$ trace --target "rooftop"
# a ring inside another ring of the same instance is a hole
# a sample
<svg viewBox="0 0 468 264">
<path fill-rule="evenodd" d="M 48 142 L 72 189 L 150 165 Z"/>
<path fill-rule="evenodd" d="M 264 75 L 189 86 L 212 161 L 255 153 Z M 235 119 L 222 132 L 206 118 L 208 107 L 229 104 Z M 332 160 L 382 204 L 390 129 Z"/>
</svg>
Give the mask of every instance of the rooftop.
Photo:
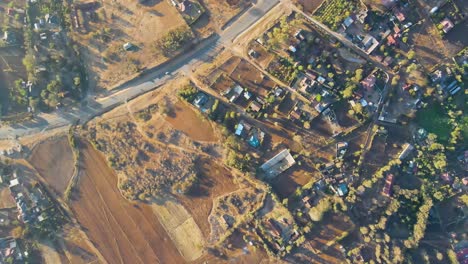
<svg viewBox="0 0 468 264">
<path fill-rule="evenodd" d="M 453 22 L 450 19 L 446 18 L 442 21 L 441 22 L 442 27 L 443 25 L 442 31 L 443 29 L 444 33 L 448 33 L 454 26 Z"/>
<path fill-rule="evenodd" d="M 260 167 L 267 175 L 269 177 L 274 177 L 278 175 L 286 170 L 296 163 L 294 159 L 290 153 L 288 149 L 284 149 L 272 158 L 266 162 L 262 165 Z"/>
<path fill-rule="evenodd" d="M 362 85 L 364 89 L 368 90 L 366 91 L 371 91 L 374 87 L 377 79 L 373 74 L 371 74 L 362 81 L 361 82 Z"/>
</svg>

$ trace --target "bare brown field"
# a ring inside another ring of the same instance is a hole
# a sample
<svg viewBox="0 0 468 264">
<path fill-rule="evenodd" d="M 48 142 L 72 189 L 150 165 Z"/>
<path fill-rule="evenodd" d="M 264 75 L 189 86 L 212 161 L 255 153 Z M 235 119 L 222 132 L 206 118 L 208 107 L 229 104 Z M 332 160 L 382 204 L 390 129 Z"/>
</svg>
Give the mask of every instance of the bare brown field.
<svg viewBox="0 0 468 264">
<path fill-rule="evenodd" d="M 333 214 L 334 215 L 325 215 L 323 220 L 318 225 L 314 226 L 308 238 L 310 242 L 304 244 L 293 252 L 291 259 L 295 263 L 317 263 L 338 264 L 346 262 L 344 256 L 335 240 L 345 232 L 351 231 L 354 227 L 354 225 L 347 216 Z"/>
<path fill-rule="evenodd" d="M 225 25 L 228 21 L 239 13 L 244 7 L 248 5 L 248 1 L 244 0 L 202 0 L 201 2 L 204 4 L 208 11 L 210 16 L 210 20 L 219 28 Z"/>
<path fill-rule="evenodd" d="M 167 114 L 166 119 L 176 130 L 180 130 L 193 140 L 200 141 L 207 141 L 211 142 L 217 139 L 212 127 L 208 120 L 202 119 L 201 115 L 197 113 L 186 104 L 180 101 L 172 106 L 172 114 Z"/>
<path fill-rule="evenodd" d="M 148 205 L 143 204 L 131 203 L 124 199 L 117 187 L 117 176 L 111 168 L 109 168 L 103 156 L 86 143 L 81 150 L 83 154 L 83 172 L 79 180 L 76 191 L 72 197 L 71 207 L 78 221 L 92 242 L 103 256 L 108 263 L 183 263 L 183 260 L 176 248 Z"/>
<path fill-rule="evenodd" d="M 413 39 L 414 45 L 414 50 L 418 59 L 425 68 L 429 69 L 433 66 L 440 62 L 441 59 L 447 58 L 447 50 L 442 40 L 438 34 L 433 24 L 428 22 L 423 24 L 419 29 L 419 31 L 415 34 Z"/>
<path fill-rule="evenodd" d="M 265 97 L 267 96 L 268 92 L 272 90 L 276 86 L 275 82 L 267 77 L 260 71 L 256 67 L 245 60 L 241 60 L 234 70 L 231 74 L 230 77 L 239 84 L 243 87 L 247 87 L 253 92 L 260 96 Z"/>
<path fill-rule="evenodd" d="M 202 159 L 196 165 L 199 171 L 198 183 L 185 195 L 177 195 L 178 199 L 190 213 L 201 230 L 204 237 L 208 237 L 210 233 L 210 226 L 208 221 L 208 217 L 211 212 L 213 205 L 213 198 L 238 190 L 239 186 L 234 181 L 232 174 L 225 168 L 219 165 L 212 160 Z"/>
<path fill-rule="evenodd" d="M 169 31 L 181 26 L 186 26 L 186 22 L 179 13 L 176 7 L 172 6 L 169 1 L 152 0 L 140 5 L 139 1 L 125 0 L 99 0 L 101 6 L 94 10 L 88 15 L 84 12 L 81 28 L 76 31 L 74 36 L 86 51 L 85 55 L 92 75 L 90 79 L 99 87 L 109 89 L 126 78 L 135 74 L 133 64 L 141 68 L 154 66 L 166 60 L 154 47 L 155 42 Z M 122 46 L 126 42 L 134 44 L 138 50 L 131 52 L 124 52 Z M 108 33 L 103 34 L 105 39 L 92 36 L 105 29 Z M 109 56 L 113 53 L 117 56 Z"/>
<path fill-rule="evenodd" d="M 68 240 L 64 242 L 64 247 L 65 245 L 67 253 L 64 253 L 66 257 L 69 261 L 70 262 L 74 264 L 77 263 L 77 264 L 84 263 L 82 264 L 89 263 L 95 261 L 97 261 L 97 258 L 92 252 L 83 242 L 73 241 Z"/>
<path fill-rule="evenodd" d="M 73 153 L 66 136 L 59 136 L 61 137 L 49 139 L 35 146 L 32 150 L 31 156 L 29 157 L 29 161 L 45 180 L 59 196 L 63 195 L 74 172 L 74 160 Z"/>
<path fill-rule="evenodd" d="M 305 12 L 312 13 L 321 5 L 324 0 L 297 0 L 298 4 L 302 7 Z"/>
<path fill-rule="evenodd" d="M 312 173 L 314 169 L 304 165 L 302 166 L 295 165 L 295 166 L 289 169 L 278 176 L 277 177 L 272 184 L 273 187 L 280 197 L 282 199 L 289 197 L 297 188 L 302 186 L 308 183 L 313 177 Z"/>
<path fill-rule="evenodd" d="M 11 195 L 11 193 L 8 187 L 4 187 L 0 189 L 0 209 L 11 208 L 15 207 L 16 205 L 15 201 Z"/>
</svg>

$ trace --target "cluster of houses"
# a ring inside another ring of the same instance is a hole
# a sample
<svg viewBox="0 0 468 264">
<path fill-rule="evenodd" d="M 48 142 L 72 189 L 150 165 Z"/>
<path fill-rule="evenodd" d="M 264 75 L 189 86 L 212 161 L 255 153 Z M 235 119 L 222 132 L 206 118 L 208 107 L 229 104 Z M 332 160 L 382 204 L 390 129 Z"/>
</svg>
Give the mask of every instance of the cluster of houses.
<svg viewBox="0 0 468 264">
<path fill-rule="evenodd" d="M 413 23 L 408 21 L 405 13 L 409 3 L 400 6 L 396 5 L 396 0 L 389 7 L 391 13 L 387 22 L 382 23 L 376 28 L 370 27 L 372 33 L 363 33 L 362 29 L 366 23 L 367 10 L 361 10 L 357 13 L 352 14 L 345 19 L 342 24 L 342 28 L 340 31 L 346 38 L 367 54 L 371 54 L 379 45 L 398 46 L 398 39 L 402 37 L 403 32 L 413 26 Z M 393 58 L 389 56 L 380 59 L 383 63 L 388 66 L 393 62 Z M 352 26 L 357 23 L 360 26 Z"/>
<path fill-rule="evenodd" d="M 84 22 L 85 21 L 80 21 L 80 19 L 82 20 L 86 19 L 82 16 L 77 15 L 80 13 L 84 13 L 90 15 L 94 12 L 101 6 L 99 2 L 97 1 L 91 1 L 93 2 L 80 3 L 74 4 L 72 8 L 72 12 L 70 12 L 72 24 L 75 29 L 81 28 L 81 27 Z"/>
<path fill-rule="evenodd" d="M 444 34 L 448 33 L 458 24 L 463 22 L 468 14 L 464 13 L 459 10 L 461 10 L 454 1 L 443 1 L 442 5 L 433 7 L 430 11 L 431 18 L 432 18 L 434 23 L 438 25 L 437 28 Z"/>
<path fill-rule="evenodd" d="M 377 83 L 378 79 L 375 72 L 372 72 L 360 82 L 360 87 L 353 92 L 353 98 L 349 101 L 353 109 L 357 103 L 361 104 L 364 110 L 365 108 L 368 112 L 372 112 L 377 110 L 377 106 L 381 99 L 381 88 L 383 87 L 378 87 Z"/>
<path fill-rule="evenodd" d="M 330 105 L 337 100 L 334 94 L 331 90 L 324 86 L 326 79 L 319 75 L 313 73 L 307 70 L 304 75 L 299 78 L 293 87 L 298 91 L 305 96 L 310 98 L 312 107 L 319 113 L 321 113 L 330 106 Z"/>
<path fill-rule="evenodd" d="M 265 133 L 259 128 L 255 127 L 244 120 L 242 120 L 236 125 L 235 135 L 243 139 L 251 146 L 255 148 L 257 148 L 261 146 L 263 142 L 265 137 Z"/>
<path fill-rule="evenodd" d="M 231 103 L 235 103 L 241 106 L 245 106 L 245 111 L 253 114 L 254 115 L 259 115 L 268 105 L 267 99 L 263 96 L 254 93 L 243 87 L 235 82 L 231 80 L 232 85 L 222 92 L 221 91 L 221 95 L 227 98 Z M 275 100 L 279 99 L 285 95 L 286 91 L 278 86 L 276 86 L 271 92 L 269 96 L 274 96 Z"/>
<path fill-rule="evenodd" d="M 323 183 L 327 186 L 337 195 L 341 197 L 342 197 L 346 196 L 349 190 L 348 189 L 348 182 L 350 179 L 345 177 L 347 176 L 342 172 L 340 168 L 338 168 L 334 162 L 330 162 L 330 163 L 325 164 L 321 170 L 320 171 L 323 177 Z"/>
<path fill-rule="evenodd" d="M 280 220 L 269 218 L 268 220 L 264 221 L 264 225 L 267 231 L 275 240 L 271 245 L 274 250 L 276 254 L 285 250 L 285 243 L 291 245 L 300 237 L 300 233 L 296 230 L 291 228 L 292 222 L 286 218 Z"/>
<path fill-rule="evenodd" d="M 22 263 L 23 259 L 28 256 L 29 252 L 23 252 L 20 248 L 16 239 L 12 237 L 6 237 L 4 238 L 0 238 L 0 263 Z"/>
<path fill-rule="evenodd" d="M 334 129 L 334 134 L 340 133 L 341 128 L 337 121 L 335 112 L 330 106 L 337 101 L 337 96 L 323 83 L 327 80 L 321 76 L 308 71 L 301 75 L 293 86 L 293 88 L 310 100 L 310 104 L 297 100 L 289 113 L 288 118 L 294 122 L 296 121 L 300 122 L 311 121 L 320 115 L 322 115 L 330 124 Z"/>
<path fill-rule="evenodd" d="M 447 95 L 454 95 L 463 89 L 463 84 L 460 84 L 455 78 L 453 72 L 451 68 L 445 65 L 442 65 L 437 69 L 430 74 L 430 78 L 433 84 L 437 86 L 440 91 Z"/>
<path fill-rule="evenodd" d="M 50 201 L 47 195 L 43 191 L 39 185 L 31 186 L 27 183 L 23 183 L 20 177 L 15 172 L 9 182 L 9 188 L 12 196 L 15 201 L 18 213 L 17 219 L 25 223 L 33 223 L 37 221 L 40 222 L 44 221 L 46 217 L 44 213 L 50 206 Z"/>
<path fill-rule="evenodd" d="M 60 21 L 58 16 L 54 14 L 47 14 L 42 18 L 43 17 L 38 18 L 36 22 L 32 25 L 34 25 L 34 30 L 36 31 L 40 31 L 48 29 L 57 29 L 59 25 Z M 42 35 L 41 34 L 41 39 L 43 39 Z"/>
</svg>

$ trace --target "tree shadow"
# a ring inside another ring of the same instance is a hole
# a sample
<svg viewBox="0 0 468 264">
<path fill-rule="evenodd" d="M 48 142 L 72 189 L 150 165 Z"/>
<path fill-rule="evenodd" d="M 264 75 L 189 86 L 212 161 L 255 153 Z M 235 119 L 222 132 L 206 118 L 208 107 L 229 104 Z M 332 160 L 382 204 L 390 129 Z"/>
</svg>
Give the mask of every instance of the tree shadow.
<svg viewBox="0 0 468 264">
<path fill-rule="evenodd" d="M 139 0 L 139 3 L 143 6 L 148 7 L 152 7 L 160 3 L 161 2 L 163 1 L 161 0 Z"/>
</svg>

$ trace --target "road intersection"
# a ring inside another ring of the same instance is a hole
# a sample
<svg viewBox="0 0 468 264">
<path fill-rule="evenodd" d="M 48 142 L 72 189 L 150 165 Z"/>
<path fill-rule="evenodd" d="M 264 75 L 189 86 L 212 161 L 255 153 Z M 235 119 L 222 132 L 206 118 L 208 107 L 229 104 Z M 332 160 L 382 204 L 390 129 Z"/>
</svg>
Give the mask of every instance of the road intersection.
<svg viewBox="0 0 468 264">
<path fill-rule="evenodd" d="M 100 115 L 121 104 L 128 100 L 150 91 L 156 89 L 169 80 L 175 77 L 186 68 L 214 58 L 222 49 L 224 45 L 231 43 L 236 37 L 249 28 L 275 6 L 281 2 L 278 0 L 259 0 L 239 17 L 233 21 L 220 33 L 203 40 L 195 46 L 192 50 L 177 57 L 164 64 L 148 70 L 144 72 L 136 78 L 118 87 L 107 94 L 103 95 L 89 96 L 79 105 L 69 107 L 60 109 L 51 113 L 41 113 L 36 115 L 32 120 L 19 124 L 7 125 L 0 127 L 0 139 L 14 139 L 25 136 L 38 134 L 48 130 L 68 126 L 76 122 L 82 123 L 88 121 L 94 117 Z"/>
</svg>

